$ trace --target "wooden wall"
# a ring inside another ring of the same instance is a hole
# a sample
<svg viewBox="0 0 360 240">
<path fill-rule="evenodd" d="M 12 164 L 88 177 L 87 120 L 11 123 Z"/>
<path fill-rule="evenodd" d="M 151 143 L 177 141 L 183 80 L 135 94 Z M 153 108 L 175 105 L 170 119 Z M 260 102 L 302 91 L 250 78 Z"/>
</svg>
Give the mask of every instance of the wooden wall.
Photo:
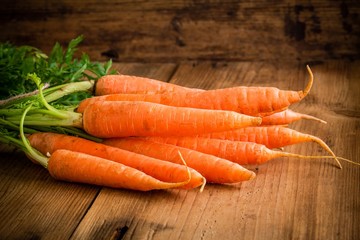
<svg viewBox="0 0 360 240">
<path fill-rule="evenodd" d="M 132 1 L 98 0 L 60 0 L 56 1 L 36 0 L 25 1 L 17 0 L 3 0 L 0 8 L 1 30 L 0 41 L 10 41 L 17 44 L 30 44 L 49 51 L 56 41 L 64 44 L 79 35 L 84 35 L 85 39 L 81 46 L 81 51 L 86 51 L 95 60 L 105 60 L 111 57 L 114 61 L 129 62 L 177 62 L 186 60 L 239 61 L 319 61 L 330 59 L 344 59 L 349 60 L 360 59 L 360 1 L 315 0 L 299 1 L 292 0 L 214 1 L 176 0 L 176 1 L 160 0 L 149 1 L 143 0 Z"/>
</svg>

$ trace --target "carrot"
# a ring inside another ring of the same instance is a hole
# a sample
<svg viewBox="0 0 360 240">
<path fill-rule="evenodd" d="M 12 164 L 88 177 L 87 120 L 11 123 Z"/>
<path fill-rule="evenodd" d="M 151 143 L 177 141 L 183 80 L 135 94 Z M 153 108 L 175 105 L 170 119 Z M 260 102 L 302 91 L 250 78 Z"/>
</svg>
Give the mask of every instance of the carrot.
<svg viewBox="0 0 360 240">
<path fill-rule="evenodd" d="M 326 121 L 320 119 L 310 115 L 304 114 L 290 110 L 291 109 L 286 109 L 286 110 L 272 114 L 268 116 L 263 117 L 261 125 L 286 125 L 302 119 L 312 120 L 327 124 L 326 123 Z"/>
<path fill-rule="evenodd" d="M 148 94 L 151 93 L 160 93 L 176 91 L 202 91 L 201 89 L 189 88 L 170 83 L 148 78 L 143 77 L 133 76 L 119 74 L 117 75 L 106 75 L 100 78 L 96 81 L 95 90 L 95 95 L 103 95 L 123 93 L 128 93 L 132 94 L 135 93 L 144 93 Z"/>
<path fill-rule="evenodd" d="M 309 67 L 307 67 L 310 77 L 309 83 L 303 91 L 289 91 L 271 87 L 238 87 L 201 91 L 184 91 L 168 92 L 161 94 L 113 94 L 89 98 L 81 102 L 77 110 L 79 112 L 83 112 L 87 105 L 91 105 L 93 102 L 104 101 L 144 101 L 158 103 L 172 106 L 198 108 L 204 109 L 225 110 L 234 111 L 240 113 L 253 116 L 263 116 L 272 114 L 287 109 L 291 104 L 301 101 L 308 93 L 312 86 L 313 80 L 313 76 Z"/>
<path fill-rule="evenodd" d="M 185 181 L 177 183 L 173 183 L 163 182 L 135 169 L 119 163 L 102 158 L 82 153 L 61 149 L 54 152 L 49 159 L 47 168 L 51 176 L 56 179 L 66 181 L 90 184 L 114 188 L 124 188 L 128 189 L 146 191 L 158 189 L 164 189 L 180 187 L 188 183 L 188 181 Z"/>
<path fill-rule="evenodd" d="M 13 142 L 19 145 L 30 159 L 37 162 L 48 170 L 51 176 L 57 179 L 76 182 L 85 183 L 117 188 L 126 188 L 145 191 L 156 189 L 163 189 L 179 187 L 186 185 L 191 179 L 190 171 L 187 169 L 188 180 L 175 183 L 163 182 L 152 177 L 138 170 L 119 163 L 87 154 L 61 149 L 54 152 L 49 158 L 44 156 L 30 145 L 24 133 L 24 118 L 33 105 L 31 103 L 24 111 L 21 117 L 19 130 L 22 144 L 21 145 L 17 139 L 13 139 Z"/>
<path fill-rule="evenodd" d="M 196 170 L 206 178 L 207 182 L 218 183 L 235 183 L 252 179 L 255 177 L 255 173 L 246 169 L 240 165 L 224 159 L 211 155 L 189 149 L 161 143 L 150 141 L 143 138 L 138 138 L 130 137 L 128 138 L 119 138 L 105 139 L 103 144 L 105 144 L 152 157 L 176 163 L 179 163 L 179 159 L 177 155 L 178 150 L 186 158 L 186 162 L 189 167 Z"/>
<path fill-rule="evenodd" d="M 229 130 L 247 126 L 259 125 L 262 118 L 252 117 L 229 111 L 199 109 L 175 107 L 152 103 L 144 102 L 133 102 L 121 101 L 115 102 L 99 101 L 88 106 L 83 113 L 83 127 L 87 133 L 97 137 L 104 138 L 131 136 L 173 136 L 190 135 Z"/>
<path fill-rule="evenodd" d="M 280 125 L 276 125 L 270 126 L 249 127 L 233 130 L 228 131 L 204 134 L 198 136 L 204 137 L 222 139 L 237 141 L 253 142 L 257 143 L 262 144 L 269 148 L 279 148 L 299 143 L 308 142 L 317 142 L 321 145 L 317 137 L 297 131 L 286 126 Z"/>
<path fill-rule="evenodd" d="M 227 140 L 210 138 L 198 137 L 169 137 L 165 138 L 157 137 L 150 137 L 146 139 L 149 141 L 153 141 L 165 144 L 169 144 L 186 148 L 213 155 L 222 158 L 227 159 L 234 162 L 242 165 L 253 164 L 262 164 L 266 162 L 275 158 L 284 157 L 288 157 L 308 159 L 329 158 L 335 159 L 333 156 L 311 156 L 296 154 L 280 151 L 276 151 L 272 150 L 261 144 L 250 142 L 233 141 Z"/>
<path fill-rule="evenodd" d="M 166 182 L 178 182 L 186 180 L 186 175 L 183 173 L 187 171 L 186 166 L 180 165 L 182 163 L 178 154 L 177 156 L 179 165 L 153 158 L 116 148 L 81 138 L 62 134 L 52 133 L 33 133 L 28 138 L 32 147 L 36 149 L 44 155 L 48 153 L 53 154 L 56 150 L 63 149 L 99 157 L 123 164 L 143 172 L 159 180 Z M 196 171 L 190 168 L 191 178 L 190 182 L 182 187 L 188 189 L 198 187 L 205 184 L 204 177 Z"/>
<path fill-rule="evenodd" d="M 257 143 L 262 144 L 269 148 L 279 148 L 290 145 L 306 142 L 313 142 L 317 143 L 325 150 L 331 154 L 335 159 L 340 167 L 341 169 L 341 166 L 336 156 L 326 143 L 318 137 L 308 134 L 302 133 L 293 129 L 283 126 L 278 126 L 273 126 L 249 127 L 228 131 L 201 135 L 202 137 L 206 137 L 223 139 L 235 141 L 240 141 L 253 142 Z"/>
</svg>

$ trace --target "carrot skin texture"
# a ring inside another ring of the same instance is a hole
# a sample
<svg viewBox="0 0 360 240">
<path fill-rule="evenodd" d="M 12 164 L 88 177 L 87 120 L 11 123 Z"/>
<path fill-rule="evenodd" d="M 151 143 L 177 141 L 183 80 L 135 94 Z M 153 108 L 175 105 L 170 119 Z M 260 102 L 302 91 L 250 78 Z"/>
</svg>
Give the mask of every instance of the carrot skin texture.
<svg viewBox="0 0 360 240">
<path fill-rule="evenodd" d="M 121 188 L 144 191 L 147 191 L 159 189 L 165 189 L 182 186 L 179 184 L 162 182 L 142 172 L 119 163 L 94 156 L 86 154 L 61 149 L 54 152 L 49 159 L 48 164 L 48 170 L 51 176 L 56 179 L 65 181 L 97 185 L 114 188 Z"/>
<path fill-rule="evenodd" d="M 148 137 L 147 140 L 165 144 L 169 144 L 197 151 L 232 161 L 233 162 L 241 165 L 254 164 L 261 164 L 268 161 L 273 158 L 277 157 L 275 151 L 272 151 L 263 145 L 250 142 L 246 142 L 234 141 L 219 139 L 198 137 Z"/>
<path fill-rule="evenodd" d="M 325 121 L 310 115 L 295 112 L 289 109 L 286 109 L 286 110 L 269 115 L 262 118 L 262 122 L 261 125 L 286 125 L 302 119 L 312 120 L 317 121 L 322 123 L 326 123 Z"/>
<path fill-rule="evenodd" d="M 337 163 L 338 166 L 341 170 L 342 166 L 337 157 L 327 144 L 324 141 L 317 137 L 309 134 L 302 133 L 293 129 L 283 126 L 261 126 L 257 127 L 248 127 L 231 131 L 226 131 L 222 133 L 214 133 L 203 135 L 201 137 L 217 138 L 230 140 L 235 141 L 242 141 L 253 142 L 257 143 L 262 144 L 271 149 L 274 148 L 278 148 L 290 145 L 307 142 L 314 142 L 318 144 L 325 150 L 330 153 Z"/>
<path fill-rule="evenodd" d="M 147 94 L 152 93 L 160 93 L 176 91 L 202 91 L 201 89 L 189 88 L 170 83 L 148 78 L 128 75 L 116 74 L 118 75 L 106 75 L 100 78 L 96 82 L 95 95 L 99 96 L 104 95 L 124 93 L 134 94 L 145 93 Z"/>
<path fill-rule="evenodd" d="M 280 128 L 286 128 L 283 126 L 279 127 L 277 126 L 261 126 L 256 128 L 249 127 L 242 129 L 233 130 L 214 133 L 212 133 L 197 135 L 200 137 L 211 138 L 234 141 L 255 142 L 255 143 L 262 144 L 269 148 L 276 148 L 283 147 L 290 144 L 290 140 L 285 141 L 288 137 L 277 138 L 280 136 L 279 131 Z"/>
<path fill-rule="evenodd" d="M 164 148 L 162 153 L 158 153 L 146 148 L 147 147 L 159 145 L 166 146 L 171 149 L 179 149 L 186 152 L 201 152 L 208 156 L 213 156 L 228 160 L 240 165 L 256 165 L 265 163 L 273 159 L 283 157 L 289 158 L 312 159 L 330 158 L 334 159 L 334 156 L 323 156 L 303 155 L 280 151 L 276 151 L 269 149 L 263 145 L 251 142 L 243 142 L 209 138 L 193 137 L 169 137 L 165 138 L 157 137 L 150 137 L 146 138 L 133 138 L 113 139 L 109 139 L 109 145 L 113 145 L 125 149 L 141 153 L 141 154 L 162 155 L 158 157 L 168 158 L 169 156 L 164 156 L 164 152 L 170 152 L 170 156 L 172 153 Z M 226 171 L 222 172 L 220 164 L 211 168 L 206 168 L 212 172 L 215 172 L 221 175 L 226 175 Z M 199 170 L 204 176 L 208 176 L 206 172 L 202 173 L 200 168 Z M 148 142 L 153 142 L 153 144 L 149 144 Z M 194 158 L 194 154 L 190 156 Z M 195 165 L 194 169 L 198 169 Z M 147 142 L 146 145 L 142 143 Z"/>
<path fill-rule="evenodd" d="M 177 151 L 180 151 L 181 153 L 187 161 L 187 165 L 201 173 L 206 178 L 207 182 L 216 183 L 235 183 L 250 180 L 255 177 L 255 173 L 245 168 L 240 165 L 224 159 L 211 155 L 185 148 L 162 143 L 151 141 L 144 138 L 134 138 L 131 137 L 127 138 L 119 138 L 105 139 L 104 144 L 110 145 L 149 156 L 177 163 L 178 162 Z"/>
<path fill-rule="evenodd" d="M 310 142 L 314 140 L 310 136 L 310 135 L 302 133 L 287 127 L 283 126 L 260 126 L 258 127 L 248 127 L 240 129 L 214 133 L 200 135 L 201 137 L 205 137 L 223 139 L 234 141 L 238 141 L 253 142 L 264 145 L 269 148 L 278 148 L 299 143 L 306 142 Z"/>
<path fill-rule="evenodd" d="M 185 91 L 173 92 L 169 92 L 161 94 L 115 94 L 107 95 L 85 99 L 79 106 L 77 111 L 82 112 L 89 105 L 97 101 L 144 101 L 179 107 L 187 107 L 203 109 L 222 110 L 234 111 L 240 113 L 252 116 L 261 116 L 264 114 L 268 114 L 285 109 L 293 103 L 300 101 L 303 97 L 302 92 L 290 91 L 283 91 L 276 88 L 244 87 L 235 87 L 231 88 L 210 90 L 199 92 L 191 92 Z"/>
<path fill-rule="evenodd" d="M 181 108 L 146 102 L 138 102 L 118 101 L 114 102 L 102 101 L 98 101 L 86 107 L 83 116 L 83 127 L 86 132 L 94 136 L 102 138 L 107 138 L 133 136 L 181 136 L 223 131 L 249 126 L 255 126 L 261 124 L 261 118 L 248 116 L 230 111 L 219 111 L 201 109 L 185 108 Z"/>
<path fill-rule="evenodd" d="M 310 77 L 310 79 L 305 89 L 300 91 L 281 90 L 273 87 L 236 87 L 202 91 L 181 91 L 167 92 L 160 94 L 112 94 L 85 99 L 78 107 L 78 112 L 83 112 L 87 105 L 99 101 L 144 101 L 157 103 L 174 106 L 207 109 L 234 111 L 240 113 L 252 116 L 264 116 L 287 109 L 292 104 L 300 101 L 307 95 L 311 88 L 313 83 L 313 75 L 309 67 L 307 67 Z"/>
<path fill-rule="evenodd" d="M 102 158 L 123 164 L 136 169 L 161 181 L 168 182 L 177 182 L 186 181 L 187 177 L 186 168 L 180 160 L 178 164 L 173 164 L 157 159 L 149 157 L 99 143 L 94 142 L 84 139 L 67 135 L 52 133 L 34 133 L 28 137 L 31 145 L 43 154 L 52 153 L 59 149 L 63 149 L 86 154 Z M 189 183 L 181 187 L 184 188 L 189 189 L 198 187 L 202 185 L 204 180 L 202 175 L 193 169 L 190 168 L 191 179 Z"/>
</svg>

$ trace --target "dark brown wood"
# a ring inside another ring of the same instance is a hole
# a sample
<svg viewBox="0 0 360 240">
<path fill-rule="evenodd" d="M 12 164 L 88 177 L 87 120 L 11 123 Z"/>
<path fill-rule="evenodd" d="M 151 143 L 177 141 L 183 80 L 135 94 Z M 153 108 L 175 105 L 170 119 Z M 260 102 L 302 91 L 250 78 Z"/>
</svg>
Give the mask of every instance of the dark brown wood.
<svg viewBox="0 0 360 240">
<path fill-rule="evenodd" d="M 149 78 L 164 81 L 166 82 L 170 80 L 171 76 L 176 72 L 176 69 L 177 65 L 176 64 L 168 63 L 169 64 L 163 63 L 159 64 L 159 63 L 146 64 L 140 63 L 118 63 L 114 64 L 112 69 L 116 71 L 119 74 L 132 75 Z"/>
<path fill-rule="evenodd" d="M 74 184 L 54 181 L 49 175 L 46 169 L 38 165 L 33 164 L 22 153 L 1 153 L 0 162 L 1 166 L 0 197 L 0 239 L 68 239 L 72 234 L 94 200 L 99 192 L 100 188 L 92 186 L 87 186 L 79 184 Z"/>
<path fill-rule="evenodd" d="M 0 41 L 11 41 L 17 44 L 28 44 L 36 46 L 48 52 L 57 40 L 65 45 L 79 35 L 84 35 L 85 39 L 80 50 L 87 52 L 94 60 L 105 60 L 111 57 L 114 61 L 127 62 L 177 62 L 187 60 L 206 60 L 247 61 L 251 60 L 280 61 L 297 60 L 302 62 L 321 61 L 328 59 L 358 59 L 360 55 L 360 5 L 358 1 L 313 0 L 309 1 L 267 1 L 263 0 L 251 1 L 168 1 L 164 0 L 158 1 L 81 1 L 63 0 L 54 2 L 7 0 L 2 2 L 0 10 Z"/>
</svg>

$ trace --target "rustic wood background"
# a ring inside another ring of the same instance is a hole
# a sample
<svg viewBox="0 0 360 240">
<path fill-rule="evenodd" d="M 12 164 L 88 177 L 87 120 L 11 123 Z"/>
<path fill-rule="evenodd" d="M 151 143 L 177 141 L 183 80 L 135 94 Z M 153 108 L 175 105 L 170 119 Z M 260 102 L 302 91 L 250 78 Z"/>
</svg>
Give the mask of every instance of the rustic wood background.
<svg viewBox="0 0 360 240">
<path fill-rule="evenodd" d="M 153 78 L 190 87 L 210 89 L 243 85 L 268 86 L 296 90 L 303 88 L 307 80 L 305 63 L 310 63 L 315 76 L 315 83 L 309 95 L 292 109 L 325 119 L 328 125 L 302 121 L 291 125 L 295 129 L 320 137 L 340 156 L 359 162 L 360 152 L 359 138 L 360 134 L 360 1 L 315 0 L 197 1 L 139 0 L 135 1 L 65 0 L 51 1 L 41 0 L 2 0 L 0 6 L 0 40 L 36 46 L 47 53 L 57 41 L 64 45 L 77 36 L 84 35 L 85 39 L 79 50 L 89 54 L 92 60 L 115 60 L 114 68 L 122 73 Z M 360 239 L 360 167 L 343 162 L 343 170 L 336 169 L 332 160 L 311 161 L 281 158 L 259 166 L 250 166 L 258 174 L 254 180 L 234 185 L 208 184 L 203 192 L 178 190 L 142 192 L 112 189 L 53 180 L 45 169 L 30 162 L 21 152 L 9 152 L 0 146 L 0 239 L 201 239 L 205 240 L 220 239 L 325 239 Z M 286 151 L 309 155 L 327 154 L 312 142 L 286 147 Z"/>
<path fill-rule="evenodd" d="M 63 0 L 55 1 L 33 0 L 28 1 L 16 0 L 3 0 L 0 8 L 1 30 L 0 41 L 9 41 L 19 44 L 30 44 L 49 51 L 56 41 L 65 44 L 78 35 L 84 35 L 85 39 L 80 49 L 86 52 L 95 60 L 106 60 L 111 58 L 115 61 L 126 62 L 177 62 L 186 60 L 239 61 L 282 61 L 294 60 L 305 62 L 322 61 L 326 59 L 358 59 L 360 55 L 360 1 L 310 0 L 303 1 L 281 0 L 213 1 L 177 0 L 173 1 L 163 0 L 147 1 L 141 0 L 133 1 Z"/>
</svg>

